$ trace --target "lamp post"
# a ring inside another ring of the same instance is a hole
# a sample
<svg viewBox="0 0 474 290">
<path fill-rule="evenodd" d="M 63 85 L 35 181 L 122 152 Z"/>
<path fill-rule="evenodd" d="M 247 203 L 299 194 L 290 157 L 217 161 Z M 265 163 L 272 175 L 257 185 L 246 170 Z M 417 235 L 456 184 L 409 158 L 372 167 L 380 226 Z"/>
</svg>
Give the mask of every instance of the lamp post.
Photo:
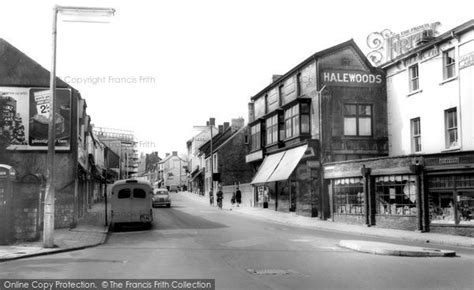
<svg viewBox="0 0 474 290">
<path fill-rule="evenodd" d="M 77 7 L 69 6 L 55 6 L 53 10 L 52 41 L 52 61 L 50 75 L 50 101 L 48 137 L 47 169 L 46 172 L 47 178 L 45 199 L 44 203 L 43 246 L 46 248 L 54 248 L 54 221 L 55 201 L 54 176 L 56 131 L 55 126 L 56 87 L 56 58 L 57 36 L 57 19 L 59 13 L 71 16 L 77 16 L 96 17 L 96 19 L 84 19 L 79 18 L 66 20 L 73 22 L 105 22 L 104 19 L 100 20 L 99 18 L 113 16 L 116 10 L 111 8 Z"/>
<path fill-rule="evenodd" d="M 210 130 L 210 155 L 211 153 L 210 160 L 210 172 L 211 170 L 210 179 L 210 194 L 214 195 L 213 194 L 213 128 L 215 120 L 214 118 L 210 118 L 209 124 Z M 211 199 L 214 200 L 214 199 L 215 198 Z"/>
</svg>

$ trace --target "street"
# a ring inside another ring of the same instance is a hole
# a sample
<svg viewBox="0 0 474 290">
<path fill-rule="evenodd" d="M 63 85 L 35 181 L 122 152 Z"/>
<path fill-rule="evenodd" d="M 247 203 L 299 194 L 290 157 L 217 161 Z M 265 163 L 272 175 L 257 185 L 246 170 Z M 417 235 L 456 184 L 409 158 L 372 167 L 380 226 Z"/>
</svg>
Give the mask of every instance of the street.
<svg viewBox="0 0 474 290">
<path fill-rule="evenodd" d="M 246 216 L 235 211 L 221 210 L 188 198 L 184 193 L 172 193 L 172 208 L 154 208 L 154 224 L 151 230 L 126 228 L 119 232 L 111 232 L 105 245 L 83 250 L 0 263 L 0 278 L 79 278 L 118 278 L 179 279 L 183 278 L 216 279 L 216 289 L 317 289 L 334 288 L 343 289 L 428 288 L 470 289 L 474 283 L 473 273 L 474 253 L 471 249 L 442 247 L 456 250 L 457 258 L 423 258 L 384 256 L 360 253 L 338 247 L 339 241 L 345 239 L 360 239 L 378 241 L 386 240 L 333 232 L 329 232 L 284 225 Z M 417 245 L 413 243 L 403 243 L 409 245 Z"/>
</svg>

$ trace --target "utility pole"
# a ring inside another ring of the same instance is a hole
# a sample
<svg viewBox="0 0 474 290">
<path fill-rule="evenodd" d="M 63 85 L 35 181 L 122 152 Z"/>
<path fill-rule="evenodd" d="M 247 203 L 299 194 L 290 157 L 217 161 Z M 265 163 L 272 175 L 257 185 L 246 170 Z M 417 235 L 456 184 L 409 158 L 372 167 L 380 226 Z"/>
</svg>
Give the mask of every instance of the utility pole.
<svg viewBox="0 0 474 290">
<path fill-rule="evenodd" d="M 209 122 L 210 132 L 210 151 L 211 155 L 210 160 L 210 169 L 211 173 L 210 180 L 210 194 L 214 195 L 213 194 L 213 128 L 215 120 L 214 118 L 210 118 Z"/>
</svg>

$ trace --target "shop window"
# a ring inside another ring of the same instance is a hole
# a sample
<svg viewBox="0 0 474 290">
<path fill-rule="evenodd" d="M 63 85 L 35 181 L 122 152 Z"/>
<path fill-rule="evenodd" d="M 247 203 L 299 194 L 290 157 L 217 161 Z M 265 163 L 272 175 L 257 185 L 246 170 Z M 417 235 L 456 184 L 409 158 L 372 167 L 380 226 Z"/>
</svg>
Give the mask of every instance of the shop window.
<svg viewBox="0 0 474 290">
<path fill-rule="evenodd" d="M 273 144 L 278 142 L 278 115 L 274 115 L 266 120 L 266 144 L 269 145 Z"/>
<path fill-rule="evenodd" d="M 372 105 L 362 104 L 344 104 L 344 136 L 372 136 Z"/>
<path fill-rule="evenodd" d="M 252 151 L 261 149 L 261 127 L 260 123 L 251 127 L 251 149 Z"/>
<path fill-rule="evenodd" d="M 376 206 L 376 213 L 382 215 L 403 215 L 412 216 L 417 214 L 416 203 L 416 194 L 415 175 L 393 175 L 391 176 L 383 176 L 375 178 Z"/>
<path fill-rule="evenodd" d="M 365 213 L 364 206 L 364 202 L 363 183 L 362 178 L 347 178 L 343 179 L 338 179 L 334 180 L 333 184 L 334 206 L 334 214 L 352 214 L 361 215 Z"/>
<path fill-rule="evenodd" d="M 414 66 L 409 67 L 409 88 L 410 92 L 416 91 L 419 90 L 419 73 L 418 64 L 412 65 Z"/>
<path fill-rule="evenodd" d="M 443 79 L 448 79 L 454 77 L 456 74 L 455 68 L 456 70 L 455 52 L 454 48 L 453 48 L 443 52 Z"/>
<path fill-rule="evenodd" d="M 446 147 L 447 149 L 458 146 L 458 141 L 457 120 L 457 111 L 456 107 L 451 109 L 445 111 L 445 129 Z"/>
<path fill-rule="evenodd" d="M 412 143 L 412 153 L 420 152 L 422 151 L 421 142 L 421 133 L 420 118 L 416 118 L 411 120 L 411 131 L 412 139 L 411 137 Z"/>
</svg>

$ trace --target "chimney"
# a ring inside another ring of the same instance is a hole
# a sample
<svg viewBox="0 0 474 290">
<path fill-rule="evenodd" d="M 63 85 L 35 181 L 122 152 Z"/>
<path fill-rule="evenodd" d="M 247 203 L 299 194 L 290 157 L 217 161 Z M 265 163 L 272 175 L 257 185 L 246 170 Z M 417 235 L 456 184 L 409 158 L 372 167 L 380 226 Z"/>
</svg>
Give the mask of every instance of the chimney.
<svg viewBox="0 0 474 290">
<path fill-rule="evenodd" d="M 170 155 L 170 153 L 166 153 L 166 156 L 165 157 L 171 156 Z"/>
<path fill-rule="evenodd" d="M 208 120 L 206 123 L 206 126 L 209 126 L 210 125 Z"/>
<path fill-rule="evenodd" d="M 173 151 L 172 154 L 173 156 L 177 156 L 177 151 Z"/>
<path fill-rule="evenodd" d="M 276 81 L 282 77 L 282 75 L 272 75 L 272 83 Z"/>
<path fill-rule="evenodd" d="M 224 122 L 223 125 L 223 131 L 226 131 L 227 128 L 229 128 L 230 124 L 229 122 Z"/>
<path fill-rule="evenodd" d="M 218 125 L 218 132 L 221 133 L 223 132 L 223 125 Z"/>
<path fill-rule="evenodd" d="M 215 126 L 215 118 L 210 118 L 210 122 L 209 120 L 211 126 Z"/>
<path fill-rule="evenodd" d="M 231 124 L 232 130 L 236 131 L 243 127 L 244 127 L 244 121 L 243 117 L 238 117 L 240 118 L 232 119 L 231 120 Z"/>
</svg>

